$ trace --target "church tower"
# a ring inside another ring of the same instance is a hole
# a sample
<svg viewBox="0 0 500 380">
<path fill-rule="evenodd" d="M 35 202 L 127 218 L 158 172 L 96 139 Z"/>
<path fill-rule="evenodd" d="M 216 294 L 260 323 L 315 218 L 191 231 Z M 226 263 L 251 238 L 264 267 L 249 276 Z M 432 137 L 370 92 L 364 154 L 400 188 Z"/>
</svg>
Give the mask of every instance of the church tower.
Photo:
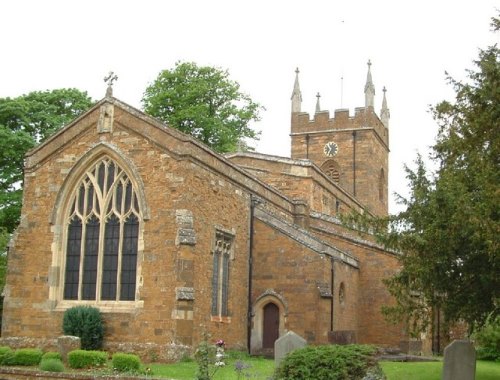
<svg viewBox="0 0 500 380">
<path fill-rule="evenodd" d="M 301 105 L 302 97 L 299 86 L 298 69 L 296 75 L 292 98 L 291 127 L 291 159 L 308 159 L 315 163 L 330 179 L 357 198 L 371 212 L 377 215 L 388 215 L 388 170 L 389 136 L 388 128 L 390 115 L 387 104 L 385 87 L 380 117 L 376 114 L 374 109 L 375 87 L 373 83 L 371 71 L 371 64 L 369 60 L 367 78 L 364 91 L 365 95 L 365 106 L 356 108 L 353 116 L 349 114 L 349 109 L 337 109 L 334 113 L 334 118 L 330 118 L 329 112 L 320 110 L 318 93 L 315 114 L 311 120 L 309 114 L 301 111 Z"/>
</svg>

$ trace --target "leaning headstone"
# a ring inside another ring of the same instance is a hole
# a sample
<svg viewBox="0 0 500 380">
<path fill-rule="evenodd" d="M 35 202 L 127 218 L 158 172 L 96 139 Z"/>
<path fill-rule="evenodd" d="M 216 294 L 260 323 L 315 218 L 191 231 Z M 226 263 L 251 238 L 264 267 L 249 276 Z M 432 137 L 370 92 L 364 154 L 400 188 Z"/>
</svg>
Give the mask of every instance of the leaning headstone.
<svg viewBox="0 0 500 380">
<path fill-rule="evenodd" d="M 455 340 L 444 349 L 444 359 L 442 376 L 442 380 L 475 380 L 476 358 L 475 350 L 470 341 L 464 340 Z"/>
<path fill-rule="evenodd" d="M 292 351 L 303 347 L 307 345 L 307 341 L 303 338 L 292 331 L 290 331 L 275 341 L 274 346 L 275 366 L 277 367 L 285 356 Z"/>
<path fill-rule="evenodd" d="M 57 343 L 58 351 L 60 354 L 64 362 L 67 362 L 67 357 L 68 353 L 74 350 L 82 349 L 81 348 L 81 341 L 80 337 L 72 336 L 61 336 L 57 338 Z"/>
</svg>

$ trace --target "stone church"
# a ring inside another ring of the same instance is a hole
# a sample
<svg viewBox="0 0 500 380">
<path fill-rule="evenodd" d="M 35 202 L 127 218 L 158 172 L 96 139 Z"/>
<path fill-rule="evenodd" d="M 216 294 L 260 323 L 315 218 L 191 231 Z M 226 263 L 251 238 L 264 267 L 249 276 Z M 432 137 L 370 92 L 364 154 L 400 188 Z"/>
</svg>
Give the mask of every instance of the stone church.
<svg viewBox="0 0 500 380">
<path fill-rule="evenodd" d="M 176 359 L 196 346 L 207 332 L 214 339 L 223 339 L 228 347 L 272 355 L 275 340 L 290 330 L 306 339 L 309 344 L 346 343 L 354 342 L 393 347 L 407 339 L 402 328 L 385 322 L 380 307 L 393 302 L 382 281 L 398 269 L 397 255 L 376 244 L 370 236 L 364 236 L 341 225 L 338 215 L 353 211 L 386 216 L 388 209 L 389 112 L 384 94 L 380 116 L 374 110 L 374 89 L 369 64 L 365 92 L 365 104 L 351 115 L 348 109 L 335 110 L 333 118 L 317 104 L 313 117 L 301 110 L 302 98 L 297 70 L 291 101 L 291 158 L 245 152 L 220 155 L 193 138 L 175 130 L 113 97 L 110 86 L 104 99 L 26 155 L 22 220 L 9 246 L 1 342 L 13 345 L 51 347 L 62 333 L 63 311 L 80 304 L 100 308 L 105 322 L 105 350 L 135 351 L 145 358 Z"/>
</svg>

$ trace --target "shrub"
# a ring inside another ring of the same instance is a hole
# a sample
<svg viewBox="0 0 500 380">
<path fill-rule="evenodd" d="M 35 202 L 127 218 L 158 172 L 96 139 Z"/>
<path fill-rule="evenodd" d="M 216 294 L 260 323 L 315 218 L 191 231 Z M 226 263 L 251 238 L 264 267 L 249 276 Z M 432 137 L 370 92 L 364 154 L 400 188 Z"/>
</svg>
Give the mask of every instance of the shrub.
<svg viewBox="0 0 500 380">
<path fill-rule="evenodd" d="M 375 361 L 372 357 L 376 351 L 375 347 L 363 345 L 325 345 L 323 346 L 311 346 L 296 350 L 287 355 L 276 370 L 275 375 L 276 379 L 296 380 L 303 379 L 330 380 L 353 380 L 362 379 L 367 370 L 375 365 Z"/>
<path fill-rule="evenodd" d="M 98 308 L 87 306 L 76 306 L 65 311 L 63 319 L 63 330 L 64 334 L 69 335 L 76 336 L 81 338 L 81 348 L 85 350 L 97 350 L 101 348 L 104 334 L 104 327 L 102 317 Z"/>
<path fill-rule="evenodd" d="M 102 351 L 93 351 L 79 350 L 75 350 L 68 353 L 68 363 L 71 368 L 77 369 L 82 368 L 97 367 L 105 365 L 107 361 L 108 357 L 107 353 Z"/>
<path fill-rule="evenodd" d="M 137 355 L 122 353 L 115 353 L 112 357 L 112 365 L 114 369 L 120 372 L 138 372 L 141 365 L 141 361 Z"/>
<path fill-rule="evenodd" d="M 489 360 L 500 361 L 500 314 L 495 317 L 490 315 L 482 329 L 476 332 L 474 336 L 476 340 L 478 348 L 477 349 L 477 358 L 483 360 Z"/>
<path fill-rule="evenodd" d="M 39 368 L 44 371 L 53 372 L 63 372 L 65 369 L 64 365 L 60 359 L 54 358 L 42 358 Z"/>
<path fill-rule="evenodd" d="M 50 351 L 45 353 L 44 353 L 42 357 L 42 360 L 47 359 L 55 359 L 62 360 L 61 354 L 58 352 Z"/>
<path fill-rule="evenodd" d="M 28 348 L 22 348 L 24 349 L 19 349 L 15 351 L 10 359 L 5 364 L 9 365 L 26 366 L 31 366 L 38 365 L 42 358 L 43 353 L 40 349 Z"/>
<path fill-rule="evenodd" d="M 6 346 L 0 346 L 0 365 L 8 365 L 8 364 L 11 360 L 13 356 L 14 352 L 10 347 Z"/>
</svg>

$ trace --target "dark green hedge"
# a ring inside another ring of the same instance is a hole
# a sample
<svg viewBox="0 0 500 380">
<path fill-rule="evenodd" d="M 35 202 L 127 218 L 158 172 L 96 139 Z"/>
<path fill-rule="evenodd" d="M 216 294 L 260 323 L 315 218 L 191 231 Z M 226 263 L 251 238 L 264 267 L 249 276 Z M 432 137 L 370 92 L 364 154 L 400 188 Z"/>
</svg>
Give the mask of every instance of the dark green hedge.
<svg viewBox="0 0 500 380">
<path fill-rule="evenodd" d="M 102 348 L 104 332 L 104 326 L 102 316 L 98 308 L 87 306 L 76 306 L 65 311 L 63 319 L 63 330 L 64 334 L 69 335 L 76 336 L 81 338 L 81 348 L 85 350 L 98 350 Z"/>
<path fill-rule="evenodd" d="M 90 368 L 103 366 L 107 363 L 108 355 L 106 352 L 100 351 L 75 350 L 68 353 L 68 363 L 71 368 L 79 369 L 80 368 Z"/>
<path fill-rule="evenodd" d="M 132 354 L 120 353 L 115 353 L 112 357 L 112 363 L 113 369 L 122 372 L 138 372 L 140 368 L 141 364 L 140 358 L 136 355 Z"/>
<path fill-rule="evenodd" d="M 370 367 L 376 365 L 373 356 L 377 350 L 374 347 L 365 345 L 324 345 L 322 346 L 308 346 L 304 348 L 293 351 L 284 358 L 275 372 L 275 378 L 278 380 L 305 380 L 309 379 L 322 380 L 355 380 L 362 379 Z"/>
</svg>

